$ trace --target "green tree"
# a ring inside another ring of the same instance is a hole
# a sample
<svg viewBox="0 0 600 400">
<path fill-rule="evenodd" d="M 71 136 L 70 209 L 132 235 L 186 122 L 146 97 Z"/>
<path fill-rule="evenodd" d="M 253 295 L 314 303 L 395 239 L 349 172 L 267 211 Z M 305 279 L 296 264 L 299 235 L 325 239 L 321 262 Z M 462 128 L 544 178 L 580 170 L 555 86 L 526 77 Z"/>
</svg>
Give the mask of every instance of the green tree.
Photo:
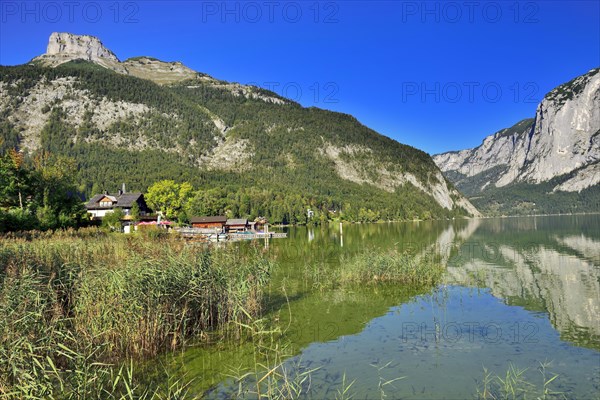
<svg viewBox="0 0 600 400">
<path fill-rule="evenodd" d="M 9 206 L 17 206 L 23 210 L 24 198 L 30 190 L 30 173 L 25 167 L 23 154 L 13 149 L 9 149 L 5 156 L 0 157 L 0 205 Z"/>
<path fill-rule="evenodd" d="M 44 230 L 56 228 L 58 225 L 59 221 L 58 217 L 55 212 L 51 207 L 46 206 L 42 206 L 37 209 L 36 214 L 37 219 L 39 223 L 40 229 Z"/>
<path fill-rule="evenodd" d="M 136 202 L 135 202 L 132 207 L 130 213 L 131 216 L 134 222 L 138 222 L 140 219 L 140 211 L 139 204 Z"/>
<path fill-rule="evenodd" d="M 86 212 L 84 208 L 76 186 L 75 178 L 77 174 L 77 165 L 73 158 L 61 155 L 52 154 L 42 150 L 33 158 L 33 168 L 35 201 L 37 206 L 44 208 L 43 214 L 46 221 L 55 221 L 54 226 L 48 222 L 44 227 L 51 229 L 60 227 L 75 226 L 84 218 Z M 51 219 L 46 213 L 52 213 L 55 217 Z"/>
<path fill-rule="evenodd" d="M 148 188 L 145 198 L 149 206 L 153 209 L 161 212 L 168 218 L 172 218 L 179 207 L 179 202 L 178 198 L 179 190 L 179 185 L 172 180 L 163 180 L 153 184 L 153 185 Z"/>
<path fill-rule="evenodd" d="M 115 231 L 120 232 L 122 227 L 121 220 L 124 216 L 124 211 L 120 208 L 115 208 L 114 211 L 105 215 L 102 220 L 102 226 L 107 229 L 111 231 Z"/>
<path fill-rule="evenodd" d="M 68 157 L 55 155 L 45 152 L 40 152 L 34 157 L 33 162 L 28 164 L 22 153 L 10 148 L 5 155 L 0 157 L 0 206 L 7 208 L 9 212 L 3 217 L 7 220 L 2 230 L 53 229 L 75 226 L 83 219 L 85 212 L 74 181 L 77 172 L 74 160 Z"/>
<path fill-rule="evenodd" d="M 187 182 L 179 184 L 172 180 L 162 180 L 150 186 L 145 197 L 148 204 L 153 210 L 161 211 L 166 218 L 173 219 L 181 217 L 185 215 L 185 208 L 193 193 L 193 187 Z"/>
<path fill-rule="evenodd" d="M 185 211 L 188 203 L 194 194 L 194 190 L 192 185 L 188 182 L 184 182 L 179 185 L 179 194 L 178 192 L 179 206 L 177 212 L 177 217 L 180 222 L 185 222 L 189 221 L 189 220 Z"/>
</svg>

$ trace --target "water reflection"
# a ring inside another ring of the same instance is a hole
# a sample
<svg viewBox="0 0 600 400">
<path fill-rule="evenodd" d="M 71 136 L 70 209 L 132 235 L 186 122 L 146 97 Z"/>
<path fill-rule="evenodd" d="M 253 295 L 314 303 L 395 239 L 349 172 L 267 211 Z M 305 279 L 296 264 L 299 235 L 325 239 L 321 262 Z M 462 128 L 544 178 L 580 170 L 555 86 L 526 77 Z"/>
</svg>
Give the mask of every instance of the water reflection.
<svg viewBox="0 0 600 400">
<path fill-rule="evenodd" d="M 484 220 L 472 234 L 460 246 L 459 252 L 448 257 L 448 279 L 452 284 L 473 285 L 490 288 L 492 294 L 510 305 L 519 305 L 529 310 L 547 312 L 553 325 L 561 334 L 563 339 L 582 346 L 600 349 L 600 266 L 599 262 L 600 242 L 597 237 L 600 228 L 593 233 L 588 228 L 582 233 L 574 217 L 554 218 L 554 224 L 559 232 L 551 230 L 552 220 L 531 217 L 509 220 Z M 590 217 L 589 226 L 599 217 Z"/>
<path fill-rule="evenodd" d="M 279 262 L 281 268 L 274 272 L 267 297 L 267 318 L 286 328 L 280 341 L 287 344 L 286 352 L 300 357 L 305 362 L 325 367 L 315 374 L 313 383 L 321 395 L 329 395 L 345 371 L 352 371 L 363 380 L 359 392 L 366 397 L 376 396 L 380 371 L 370 365 L 396 360 L 390 373 L 411 376 L 413 388 L 403 386 L 396 394 L 408 397 L 445 397 L 450 392 L 462 397 L 473 393 L 474 381 L 484 365 L 502 371 L 512 359 L 529 368 L 547 357 L 560 357 L 558 367 L 567 375 L 570 393 L 589 393 L 598 387 L 589 377 L 598 375 L 600 339 L 600 216 L 572 217 L 523 218 L 372 224 L 287 229 L 289 239 L 275 240 L 264 251 Z M 453 286 L 430 293 L 417 292 L 396 287 L 376 287 L 320 289 L 314 276 L 306 273 L 314 264 L 336 269 L 343 258 L 367 250 L 377 250 L 394 249 L 413 254 L 417 257 L 432 257 L 448 265 L 447 283 Z M 258 359 L 253 343 L 241 344 L 222 344 L 192 348 L 172 363 L 189 377 L 196 379 L 194 389 L 201 392 L 226 379 L 227 374 L 252 368 Z M 449 329 L 450 324 L 498 323 L 505 333 L 517 329 L 519 338 L 526 337 L 530 327 L 535 326 L 538 342 L 532 344 L 508 339 L 491 345 L 484 340 L 474 343 L 465 336 L 458 340 L 430 340 L 402 343 L 398 335 L 408 326 L 420 328 L 423 322 L 430 329 Z M 260 245 L 249 243 L 235 243 L 243 251 Z M 571 370 L 585 365 L 588 370 L 580 376 Z M 585 388 L 585 392 L 576 392 L 575 386 Z M 574 348 L 564 341 L 582 347 Z M 438 383 L 430 382 L 433 375 Z"/>
<path fill-rule="evenodd" d="M 597 351 L 564 344 L 548 319 L 538 313 L 532 313 L 521 307 L 509 307 L 490 293 L 489 289 L 468 288 L 459 286 L 444 286 L 431 293 L 405 298 L 397 298 L 399 306 L 391 307 L 382 315 L 370 320 L 356 333 L 340 331 L 338 324 L 306 326 L 313 335 L 312 342 L 302 349 L 299 356 L 290 359 L 284 363 L 291 380 L 296 372 L 316 369 L 311 375 L 310 384 L 302 387 L 308 392 L 303 398 L 335 398 L 345 383 L 354 382 L 351 393 L 357 398 L 370 399 L 391 398 L 424 399 L 472 398 L 484 377 L 483 366 L 493 375 L 504 376 L 511 363 L 528 370 L 521 377 L 535 386 L 530 394 L 532 398 L 543 395 L 543 381 L 537 368 L 541 362 L 549 363 L 549 369 L 561 377 L 547 389 L 562 392 L 566 398 L 594 398 L 599 389 L 600 359 Z M 208 398 L 230 398 L 235 386 L 234 380 L 227 380 L 210 392 Z M 324 328 L 331 331 L 331 336 L 319 337 L 315 332 Z M 368 300 L 359 294 L 352 303 L 357 306 Z M 255 390 L 251 379 L 245 387 Z M 348 298 L 341 297 L 338 304 L 348 302 Z M 381 385 L 394 380 L 394 385 Z"/>
</svg>

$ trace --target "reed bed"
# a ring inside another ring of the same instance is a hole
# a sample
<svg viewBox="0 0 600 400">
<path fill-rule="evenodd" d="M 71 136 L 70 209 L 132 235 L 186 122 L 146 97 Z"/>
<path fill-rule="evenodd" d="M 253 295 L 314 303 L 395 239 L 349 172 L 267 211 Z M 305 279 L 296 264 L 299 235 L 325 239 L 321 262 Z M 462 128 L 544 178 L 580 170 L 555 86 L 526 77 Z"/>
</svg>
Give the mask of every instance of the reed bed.
<svg viewBox="0 0 600 400">
<path fill-rule="evenodd" d="M 0 367 L 0 398 L 145 398 L 181 396 L 186 387 L 178 381 L 167 383 L 165 387 L 154 389 L 142 386 L 134 375 L 134 361 L 180 347 L 190 340 L 197 340 L 218 329 L 222 334 L 231 333 L 240 338 L 242 328 L 261 313 L 262 291 L 269 277 L 272 264 L 258 253 L 243 255 L 234 248 L 187 247 L 184 242 L 167 238 L 149 240 L 147 236 L 110 235 L 94 229 L 53 234 L 35 233 L 9 236 L 0 240 Z"/>
<path fill-rule="evenodd" d="M 442 264 L 426 257 L 420 258 L 415 256 L 394 251 L 385 252 L 365 251 L 351 258 L 348 258 L 343 261 L 339 278 L 341 283 L 375 283 L 379 282 L 409 285 L 417 287 L 428 285 L 436 285 L 440 280 L 445 270 Z"/>
<path fill-rule="evenodd" d="M 435 257 L 420 257 L 404 253 L 400 253 L 394 250 L 383 251 L 375 250 L 366 250 L 354 255 L 344 256 L 341 260 L 339 266 L 332 266 L 325 263 L 309 263 L 304 266 L 303 275 L 305 282 L 317 290 L 324 291 L 358 284 L 365 285 L 388 284 L 399 285 L 417 289 L 436 286 L 441 282 L 445 271 L 443 264 Z"/>
</svg>

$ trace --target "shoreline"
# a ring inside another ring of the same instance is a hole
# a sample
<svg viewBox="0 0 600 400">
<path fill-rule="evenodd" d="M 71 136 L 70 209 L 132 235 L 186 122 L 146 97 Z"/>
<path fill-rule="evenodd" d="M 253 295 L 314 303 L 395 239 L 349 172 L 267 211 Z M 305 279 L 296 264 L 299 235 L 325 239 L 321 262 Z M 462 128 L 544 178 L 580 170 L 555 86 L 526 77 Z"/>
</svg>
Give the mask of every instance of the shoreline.
<svg viewBox="0 0 600 400">
<path fill-rule="evenodd" d="M 491 219 L 517 218 L 522 217 L 550 217 L 559 216 L 600 215 L 600 211 L 596 212 L 569 213 L 547 214 L 534 214 L 512 215 L 485 216 L 477 217 L 472 217 L 464 216 L 452 218 L 438 219 L 432 219 L 424 220 L 420 219 L 398 220 L 393 220 L 369 222 L 364 222 L 342 221 L 337 220 L 327 221 L 327 225 L 338 223 L 353 225 L 356 224 L 381 224 L 388 223 L 411 222 L 447 221 L 464 220 Z M 270 224 L 271 227 L 281 228 L 298 227 L 302 226 L 307 227 L 311 225 L 307 224 Z M 311 226 L 320 226 L 320 223 Z"/>
</svg>

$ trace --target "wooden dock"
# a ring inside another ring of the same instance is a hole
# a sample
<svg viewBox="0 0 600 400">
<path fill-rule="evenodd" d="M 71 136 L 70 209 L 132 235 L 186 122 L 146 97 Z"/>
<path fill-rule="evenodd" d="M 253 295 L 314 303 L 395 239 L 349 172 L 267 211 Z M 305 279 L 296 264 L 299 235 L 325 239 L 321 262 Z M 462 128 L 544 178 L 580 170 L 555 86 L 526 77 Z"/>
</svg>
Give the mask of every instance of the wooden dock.
<svg viewBox="0 0 600 400">
<path fill-rule="evenodd" d="M 246 233 L 236 233 L 228 234 L 228 238 L 232 240 L 239 240 L 260 239 L 284 238 L 287 238 L 287 233 L 273 232 L 263 233 L 265 232 L 248 232 Z"/>
<path fill-rule="evenodd" d="M 175 231 L 179 233 L 183 238 L 197 239 L 201 238 L 207 240 L 215 241 L 238 240 L 268 239 L 281 238 L 287 238 L 287 233 L 275 232 L 255 232 L 233 233 L 223 234 L 225 233 L 218 233 L 206 229 L 196 228 L 175 228 Z"/>
</svg>

